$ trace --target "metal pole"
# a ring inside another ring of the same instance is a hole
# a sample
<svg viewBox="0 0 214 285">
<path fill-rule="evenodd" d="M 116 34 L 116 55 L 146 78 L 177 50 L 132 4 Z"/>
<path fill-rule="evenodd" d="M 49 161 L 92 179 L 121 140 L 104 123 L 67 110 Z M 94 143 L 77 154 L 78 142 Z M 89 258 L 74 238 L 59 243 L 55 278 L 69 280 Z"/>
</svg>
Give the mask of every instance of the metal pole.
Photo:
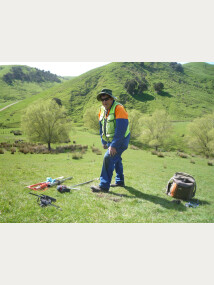
<svg viewBox="0 0 214 285">
<path fill-rule="evenodd" d="M 99 180 L 99 178 L 94 178 L 96 179 L 93 179 L 89 181 L 85 182 L 75 185 L 74 185 L 70 187 L 74 187 L 86 184 L 96 180 Z"/>
</svg>

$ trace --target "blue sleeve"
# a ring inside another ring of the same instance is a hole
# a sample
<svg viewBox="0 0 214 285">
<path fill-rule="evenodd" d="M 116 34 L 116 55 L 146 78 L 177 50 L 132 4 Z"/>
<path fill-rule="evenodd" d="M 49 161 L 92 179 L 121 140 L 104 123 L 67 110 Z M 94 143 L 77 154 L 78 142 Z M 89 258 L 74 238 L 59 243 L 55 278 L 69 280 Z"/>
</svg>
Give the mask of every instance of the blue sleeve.
<svg viewBox="0 0 214 285">
<path fill-rule="evenodd" d="M 116 119 L 116 124 L 115 133 L 112 143 L 111 141 L 111 146 L 116 148 L 120 147 L 123 142 L 126 130 L 127 130 L 128 124 L 128 119 Z"/>
</svg>

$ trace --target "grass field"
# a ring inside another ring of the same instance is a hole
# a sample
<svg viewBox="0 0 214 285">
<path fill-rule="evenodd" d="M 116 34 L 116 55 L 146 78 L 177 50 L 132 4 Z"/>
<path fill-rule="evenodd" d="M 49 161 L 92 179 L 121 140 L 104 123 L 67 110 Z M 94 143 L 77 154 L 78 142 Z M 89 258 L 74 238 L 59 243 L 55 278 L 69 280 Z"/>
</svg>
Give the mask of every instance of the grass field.
<svg viewBox="0 0 214 285">
<path fill-rule="evenodd" d="M 35 192 L 39 194 L 45 194 L 57 199 L 56 205 L 61 207 L 62 211 L 53 207 L 41 208 L 37 203 L 37 197 L 28 194 L 29 190 L 25 186 L 44 181 L 49 177 L 55 178 L 61 176 L 68 177 L 73 175 L 73 179 L 65 184 L 70 186 L 99 177 L 104 153 L 102 149 L 102 155 L 97 155 L 91 150 L 91 146 L 100 147 L 100 140 L 99 136 L 89 133 L 82 128 L 76 128 L 71 134 L 71 138 L 78 144 L 88 145 L 88 149 L 83 158 L 78 160 L 72 159 L 72 153 L 50 154 L 24 154 L 17 151 L 13 155 L 8 151 L 0 155 L 1 165 L 0 216 L 0 223 L 197 223 L 210 223 L 214 221 L 214 208 L 213 204 L 214 198 L 213 187 L 214 183 L 213 166 L 207 166 L 207 160 L 199 157 L 180 158 L 174 153 L 165 153 L 164 159 L 153 155 L 148 151 L 128 149 L 123 155 L 124 169 L 126 187 L 114 189 L 108 194 L 96 194 L 91 192 L 90 185 L 98 185 L 99 181 L 82 186 L 77 190 L 62 194 L 56 191 L 56 187 L 50 188 L 44 192 Z M 195 178 L 197 183 L 196 199 L 199 199 L 200 206 L 196 208 L 187 208 L 184 201 L 179 205 L 172 203 L 172 198 L 165 194 L 165 188 L 168 181 L 176 171 L 187 172 Z M 13 141 L 17 138 L 7 130 L 1 130 L 0 141 Z M 190 162 L 194 159 L 195 164 Z"/>
</svg>

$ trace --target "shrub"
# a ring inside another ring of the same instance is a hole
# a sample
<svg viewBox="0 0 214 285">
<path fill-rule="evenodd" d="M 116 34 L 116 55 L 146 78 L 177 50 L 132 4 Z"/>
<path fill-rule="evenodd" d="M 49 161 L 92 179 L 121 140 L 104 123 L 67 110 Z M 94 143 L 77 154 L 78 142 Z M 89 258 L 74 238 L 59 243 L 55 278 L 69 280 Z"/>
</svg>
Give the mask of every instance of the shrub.
<svg viewBox="0 0 214 285">
<path fill-rule="evenodd" d="M 22 153 L 26 154 L 29 153 L 29 150 L 26 146 L 24 149 L 23 147 Z"/>
<path fill-rule="evenodd" d="M 83 148 L 81 151 L 82 154 L 85 154 L 86 153 L 86 149 Z"/>
<path fill-rule="evenodd" d="M 11 150 L 11 154 L 14 154 L 16 152 L 16 148 L 14 147 L 12 147 Z"/>
<path fill-rule="evenodd" d="M 82 151 L 86 151 L 88 149 L 88 145 L 79 145 L 81 144 L 77 145 L 78 144 L 74 145 L 60 146 L 56 147 L 56 153 L 72 152 L 77 150 Z"/>
<path fill-rule="evenodd" d="M 0 149 L 0 154 L 4 154 L 4 150 L 2 149 Z"/>
<path fill-rule="evenodd" d="M 29 151 L 31 154 L 34 153 L 43 153 L 47 151 L 48 149 L 46 146 L 42 145 L 34 145 L 36 146 L 31 146 L 29 147 Z"/>
<path fill-rule="evenodd" d="M 62 105 L 61 99 L 57 98 L 53 98 L 53 99 L 59 106 L 63 106 Z"/>
<path fill-rule="evenodd" d="M 22 140 L 16 140 L 15 143 L 16 144 L 22 143 L 24 141 Z M 15 145 L 13 144 L 13 146 L 17 146 Z"/>
<path fill-rule="evenodd" d="M 158 151 L 159 148 L 167 145 L 171 139 L 171 132 L 172 126 L 170 117 L 167 115 L 166 111 L 162 110 L 157 110 L 151 115 L 153 116 L 146 115 L 142 120 L 143 129 L 142 136 L 142 141 L 143 143 L 148 145 Z"/>
<path fill-rule="evenodd" d="M 40 153 L 45 154 L 49 154 L 51 151 L 47 149 L 45 149 Z"/>
<path fill-rule="evenodd" d="M 78 152 L 76 152 L 72 154 L 72 159 L 81 159 L 82 158 L 82 154 Z"/>
<path fill-rule="evenodd" d="M 213 156 L 214 154 L 214 113 L 212 114 L 204 115 L 203 117 L 195 119 L 193 122 L 188 125 L 188 134 L 186 138 L 187 143 L 189 147 L 195 151 L 197 153 L 204 155 L 208 158 Z"/>
<path fill-rule="evenodd" d="M 147 90 L 148 90 L 148 84 L 146 80 L 145 79 L 144 77 L 141 81 L 139 78 L 134 78 L 136 79 L 127 80 L 124 86 L 127 91 L 130 95 L 135 95 L 139 94 L 138 95 L 142 93 Z"/>
<path fill-rule="evenodd" d="M 99 133 L 99 122 L 98 118 L 99 108 L 95 107 L 93 107 L 91 108 L 86 110 L 86 111 L 83 116 L 83 119 L 85 127 L 95 131 L 98 135 Z"/>
<path fill-rule="evenodd" d="M 187 155 L 183 153 L 178 153 L 178 156 L 182 158 L 188 158 L 188 155 Z"/>
<path fill-rule="evenodd" d="M 213 166 L 214 164 L 212 161 L 209 161 L 207 162 L 208 166 Z"/>
<path fill-rule="evenodd" d="M 130 149 L 137 150 L 139 150 L 139 148 L 133 145 L 130 145 Z"/>
<path fill-rule="evenodd" d="M 163 158 L 164 158 L 164 155 L 163 154 L 159 152 L 157 155 L 158 157 Z"/>
<path fill-rule="evenodd" d="M 22 132 L 19 130 L 13 132 L 15 136 L 16 135 L 22 135 Z"/>
<path fill-rule="evenodd" d="M 129 126 L 131 137 L 131 141 L 138 138 L 142 131 L 142 124 L 140 119 L 142 115 L 142 113 L 136 110 L 128 110 L 129 122 Z"/>
<path fill-rule="evenodd" d="M 100 149 L 93 146 L 92 147 L 92 152 L 96 153 L 98 155 L 102 155 L 102 151 Z"/>
<path fill-rule="evenodd" d="M 164 84 L 161 82 L 157 82 L 159 83 L 154 83 L 154 85 L 153 86 L 156 92 L 159 93 L 164 89 Z"/>
<path fill-rule="evenodd" d="M 63 143 L 70 143 L 72 141 L 70 139 L 66 139 Z"/>
<path fill-rule="evenodd" d="M 13 130 L 9 132 L 12 133 L 15 135 L 22 135 L 22 132 L 19 130 Z"/>
<path fill-rule="evenodd" d="M 151 153 L 153 155 L 157 155 L 159 153 L 155 150 L 152 150 Z"/>
<path fill-rule="evenodd" d="M 7 149 L 5 150 L 10 150 L 12 146 L 12 144 L 4 142 L 2 142 L 1 144 L 0 142 L 0 147 Z"/>
</svg>

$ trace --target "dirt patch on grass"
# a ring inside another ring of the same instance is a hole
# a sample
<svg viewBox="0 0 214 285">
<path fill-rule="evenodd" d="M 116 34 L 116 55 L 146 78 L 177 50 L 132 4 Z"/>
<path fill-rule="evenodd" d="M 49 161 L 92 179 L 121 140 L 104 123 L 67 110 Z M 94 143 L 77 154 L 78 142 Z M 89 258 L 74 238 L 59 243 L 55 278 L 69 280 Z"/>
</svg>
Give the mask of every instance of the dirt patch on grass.
<svg viewBox="0 0 214 285">
<path fill-rule="evenodd" d="M 113 197 L 108 194 L 103 193 L 99 193 L 96 195 L 100 198 L 104 198 L 110 200 L 114 202 L 119 202 L 123 199 L 121 198 L 117 198 Z"/>
</svg>

